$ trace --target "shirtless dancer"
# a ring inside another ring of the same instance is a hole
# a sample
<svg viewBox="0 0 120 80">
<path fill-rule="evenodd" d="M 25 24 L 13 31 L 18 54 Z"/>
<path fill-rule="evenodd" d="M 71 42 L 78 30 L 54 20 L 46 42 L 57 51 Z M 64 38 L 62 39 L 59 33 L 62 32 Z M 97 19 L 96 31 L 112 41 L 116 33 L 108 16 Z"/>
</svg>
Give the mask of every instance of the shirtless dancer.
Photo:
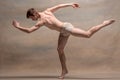
<svg viewBox="0 0 120 80">
<path fill-rule="evenodd" d="M 62 68 L 62 72 L 60 77 L 59 78 L 63 79 L 68 72 L 66 65 L 66 60 L 65 56 L 64 51 L 65 46 L 70 35 L 76 36 L 79 37 L 89 38 L 96 32 L 102 28 L 111 24 L 116 20 L 108 20 L 103 22 L 103 23 L 96 26 L 91 27 L 89 30 L 85 31 L 81 29 L 77 28 L 70 23 L 66 22 L 59 21 L 54 15 L 53 13 L 59 9 L 67 7 L 79 8 L 79 4 L 77 3 L 67 3 L 65 4 L 60 4 L 50 8 L 48 8 L 42 12 L 39 12 L 33 8 L 29 9 L 28 9 L 26 17 L 33 20 L 34 21 L 38 20 L 36 21 L 38 21 L 35 25 L 30 28 L 22 27 L 15 19 L 13 22 L 13 26 L 24 32 L 30 33 L 38 29 L 44 25 L 45 26 L 53 30 L 55 30 L 59 32 L 60 32 L 59 38 L 58 41 L 58 46 L 57 48 L 61 64 Z"/>
</svg>

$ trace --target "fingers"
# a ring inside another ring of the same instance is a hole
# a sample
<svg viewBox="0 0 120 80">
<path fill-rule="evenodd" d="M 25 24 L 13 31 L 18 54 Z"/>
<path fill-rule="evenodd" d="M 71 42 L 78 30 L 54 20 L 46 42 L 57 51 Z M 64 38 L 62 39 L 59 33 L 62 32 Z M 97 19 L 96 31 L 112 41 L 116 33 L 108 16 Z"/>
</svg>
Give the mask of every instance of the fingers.
<svg viewBox="0 0 120 80">
<path fill-rule="evenodd" d="M 13 20 L 12 25 L 16 24 L 15 23 L 15 20 Z"/>
<path fill-rule="evenodd" d="M 12 25 L 15 27 L 19 26 L 19 22 L 18 22 L 15 20 L 13 20 Z"/>
<path fill-rule="evenodd" d="M 13 20 L 13 23 L 18 24 L 19 22 L 15 20 Z"/>
<path fill-rule="evenodd" d="M 17 21 L 13 20 L 12 25 L 15 26 L 16 22 Z"/>
<path fill-rule="evenodd" d="M 73 8 L 80 8 L 80 7 L 78 3 L 73 3 L 72 7 L 73 5 Z"/>
<path fill-rule="evenodd" d="M 113 19 L 111 19 L 111 22 L 115 22 L 115 20 Z"/>
<path fill-rule="evenodd" d="M 73 4 L 76 5 L 74 6 L 78 8 L 79 6 L 80 8 L 79 4 Z"/>
<path fill-rule="evenodd" d="M 12 24 L 16 24 L 14 23 L 17 21 L 13 20 Z"/>
<path fill-rule="evenodd" d="M 13 23 L 17 23 L 17 21 L 15 20 L 13 20 Z"/>
</svg>

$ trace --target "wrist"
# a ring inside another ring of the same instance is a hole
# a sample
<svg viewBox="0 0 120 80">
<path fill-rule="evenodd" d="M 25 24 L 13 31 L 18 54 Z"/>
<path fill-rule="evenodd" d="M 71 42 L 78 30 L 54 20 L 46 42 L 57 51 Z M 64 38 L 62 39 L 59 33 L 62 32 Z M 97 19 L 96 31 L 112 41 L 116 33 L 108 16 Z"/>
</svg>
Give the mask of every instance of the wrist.
<svg viewBox="0 0 120 80">
<path fill-rule="evenodd" d="M 69 3 L 69 6 L 72 6 L 73 4 L 74 3 Z"/>
<path fill-rule="evenodd" d="M 14 27 L 19 28 L 20 28 L 20 25 L 18 25 Z"/>
</svg>

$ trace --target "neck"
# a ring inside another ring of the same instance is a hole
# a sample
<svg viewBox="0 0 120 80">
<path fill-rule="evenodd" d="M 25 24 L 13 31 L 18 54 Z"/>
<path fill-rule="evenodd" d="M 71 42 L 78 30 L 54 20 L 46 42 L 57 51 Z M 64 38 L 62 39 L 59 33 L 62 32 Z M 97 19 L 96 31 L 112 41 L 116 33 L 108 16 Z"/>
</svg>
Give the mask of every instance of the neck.
<svg viewBox="0 0 120 80">
<path fill-rule="evenodd" d="M 38 19 L 42 18 L 41 17 L 41 13 L 39 11 L 38 13 Z"/>
<path fill-rule="evenodd" d="M 38 12 L 39 17 L 41 17 L 41 12 Z"/>
</svg>

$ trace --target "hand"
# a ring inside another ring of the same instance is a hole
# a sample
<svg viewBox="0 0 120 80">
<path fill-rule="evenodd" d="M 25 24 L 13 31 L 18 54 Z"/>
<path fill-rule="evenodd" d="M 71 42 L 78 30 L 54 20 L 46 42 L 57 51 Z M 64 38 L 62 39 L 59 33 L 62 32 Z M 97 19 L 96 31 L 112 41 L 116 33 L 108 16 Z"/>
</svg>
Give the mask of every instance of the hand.
<svg viewBox="0 0 120 80">
<path fill-rule="evenodd" d="M 15 20 L 14 19 L 12 25 L 17 28 L 18 27 L 20 26 L 19 22 L 18 22 Z"/>
<path fill-rule="evenodd" d="M 77 3 L 73 3 L 72 6 L 74 8 L 80 8 L 79 4 Z"/>
</svg>

